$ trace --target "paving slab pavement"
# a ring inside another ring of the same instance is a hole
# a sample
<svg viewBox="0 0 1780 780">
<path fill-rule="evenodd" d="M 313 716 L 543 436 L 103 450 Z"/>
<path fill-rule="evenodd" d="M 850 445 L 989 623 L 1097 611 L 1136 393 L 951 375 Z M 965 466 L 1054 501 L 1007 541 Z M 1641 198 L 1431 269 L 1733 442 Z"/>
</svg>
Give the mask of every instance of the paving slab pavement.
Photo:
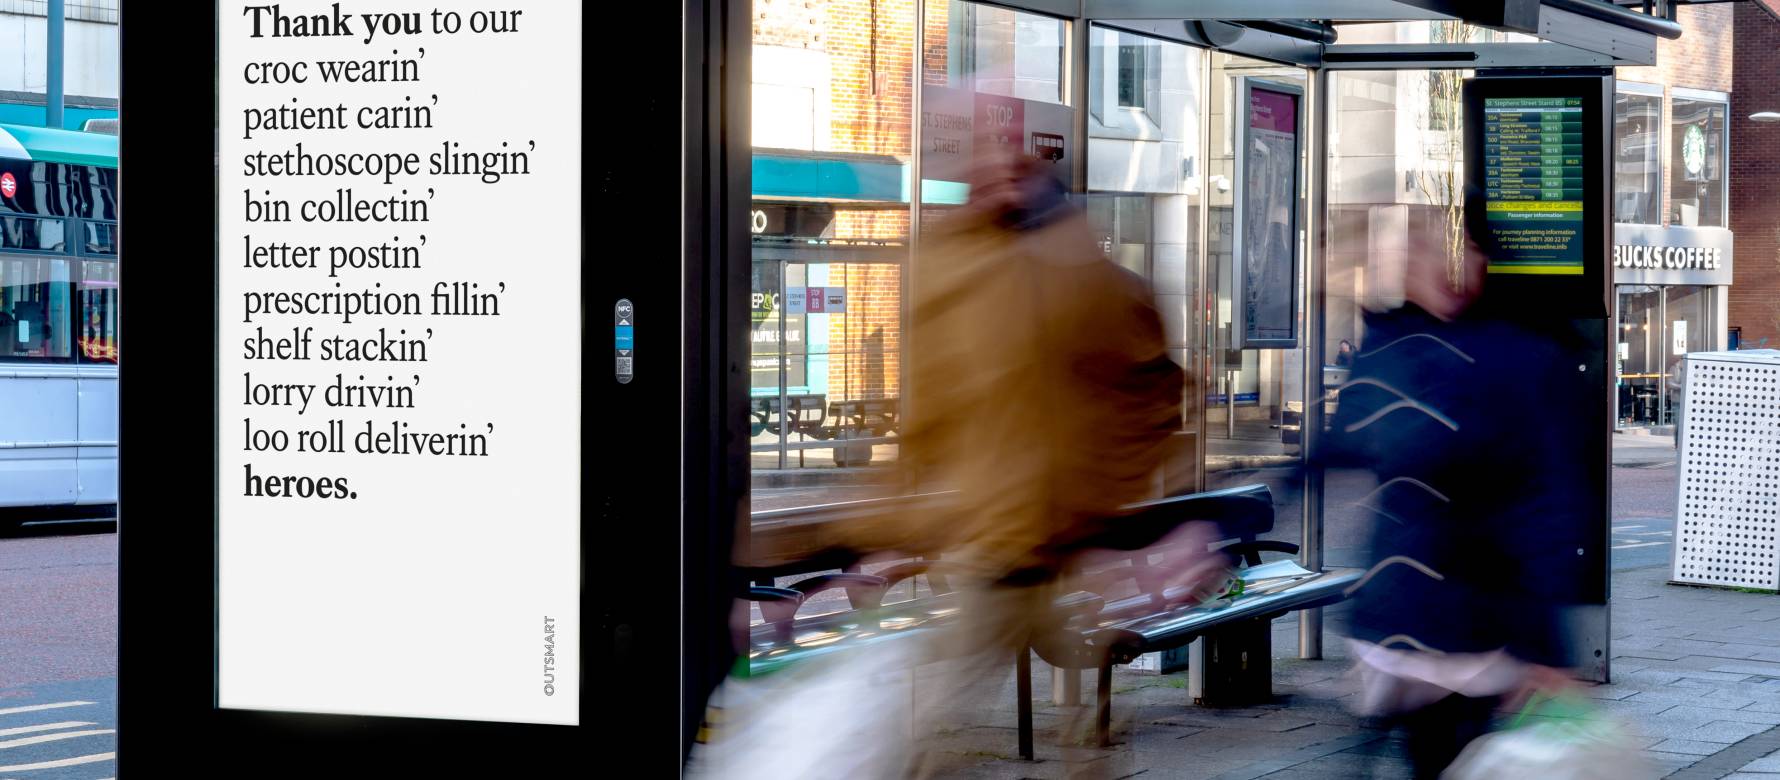
<svg viewBox="0 0 1780 780">
<path fill-rule="evenodd" d="M 1214 778 L 1224 780 L 1410 776 L 1400 739 L 1380 723 L 1353 714 L 1350 706 L 1356 691 L 1340 635 L 1345 610 L 1333 608 L 1324 617 L 1330 631 L 1325 660 L 1296 659 L 1296 620 L 1275 621 L 1273 701 L 1246 708 L 1206 708 L 1190 704 L 1184 672 L 1164 676 L 1116 668 L 1113 679 L 1114 747 L 1058 746 L 1062 724 L 1078 722 L 1072 742 L 1087 743 L 1085 710 L 1051 704 L 1051 671 L 1041 662 L 1033 663 L 1037 761 L 1017 759 L 1010 670 L 1000 695 L 949 715 L 972 725 L 938 740 L 946 759 L 946 777 L 977 778 Z M 1682 779 L 1727 777 L 1780 779 L 1780 663 L 1736 660 L 1777 647 L 1770 637 L 1780 630 L 1780 596 L 1667 584 L 1663 567 L 1618 571 L 1613 578 L 1613 643 L 1609 685 L 1589 685 L 1583 690 L 1625 728 L 1658 775 Z M 1083 679 L 1083 701 L 1092 704 L 1095 684 L 1090 674 Z"/>
<path fill-rule="evenodd" d="M 1296 619 L 1289 617 L 1274 621 L 1273 701 L 1253 707 L 1213 709 L 1192 705 L 1186 689 L 1186 672 L 1163 676 L 1116 668 L 1113 678 L 1114 747 L 1103 749 L 1086 745 L 1087 709 L 1053 705 L 1050 670 L 1040 661 L 1033 662 L 1037 761 L 1017 759 L 1011 669 L 999 694 L 945 715 L 970 725 L 937 741 L 946 778 L 1191 778 L 1292 780 L 1341 777 L 1406 778 L 1411 775 L 1400 738 L 1379 722 L 1352 713 L 1357 687 L 1347 673 L 1344 607 L 1325 610 L 1325 660 L 1296 659 Z M 1726 778 L 1780 780 L 1780 595 L 1670 585 L 1666 565 L 1616 570 L 1612 576 L 1610 683 L 1584 688 L 1603 713 L 1619 722 L 1658 776 L 1686 780 Z M 1614 464 L 1625 469 L 1673 470 L 1677 455 L 1670 437 L 1615 435 Z M 1095 681 L 1085 674 L 1081 700 L 1092 706 Z M 1077 732 L 1062 735 L 1065 724 L 1075 724 Z"/>
</svg>

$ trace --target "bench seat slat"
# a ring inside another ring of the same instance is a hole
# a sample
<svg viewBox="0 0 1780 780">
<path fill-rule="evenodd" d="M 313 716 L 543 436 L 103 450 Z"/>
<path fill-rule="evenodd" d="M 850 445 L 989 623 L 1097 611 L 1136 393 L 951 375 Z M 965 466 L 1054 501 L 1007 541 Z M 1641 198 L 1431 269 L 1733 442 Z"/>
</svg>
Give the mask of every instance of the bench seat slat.
<svg viewBox="0 0 1780 780">
<path fill-rule="evenodd" d="M 1177 609 L 1167 614 L 1147 616 L 1107 626 L 1093 636 L 1093 644 L 1112 649 L 1115 657 L 1130 656 L 1124 662 L 1144 653 L 1175 648 L 1185 645 L 1208 630 L 1240 620 L 1305 609 L 1326 601 L 1331 602 L 1345 599 L 1345 590 L 1364 574 L 1361 569 L 1332 569 L 1289 584 L 1281 590 L 1271 591 L 1262 582 L 1256 592 L 1246 592 L 1237 598 L 1189 608 Z"/>
</svg>

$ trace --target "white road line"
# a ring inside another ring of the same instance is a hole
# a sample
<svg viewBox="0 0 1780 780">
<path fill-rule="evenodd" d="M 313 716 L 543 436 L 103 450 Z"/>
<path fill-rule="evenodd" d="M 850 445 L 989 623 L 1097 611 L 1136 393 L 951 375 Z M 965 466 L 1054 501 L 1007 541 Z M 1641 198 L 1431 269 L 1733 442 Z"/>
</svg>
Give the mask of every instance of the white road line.
<svg viewBox="0 0 1780 780">
<path fill-rule="evenodd" d="M 69 701 L 64 702 L 19 706 L 10 708 L 0 709 L 0 715 L 5 715 L 76 706 L 91 705 L 96 702 L 84 701 Z"/>
<path fill-rule="evenodd" d="M 1644 528 L 1644 525 L 1635 525 L 1615 525 L 1611 528 L 1616 531 L 1627 529 L 1633 529 Z"/>
<path fill-rule="evenodd" d="M 4 749 L 85 736 L 111 734 L 115 733 L 115 729 L 91 729 L 87 730 L 41 735 L 10 740 L 0 741 L 0 749 Z M 0 772 L 5 770 L 1 767 Z"/>
<path fill-rule="evenodd" d="M 0 736 L 7 736 L 65 728 L 93 726 L 98 724 L 91 722 L 76 722 L 70 721 L 19 727 L 4 729 L 0 729 Z"/>
<path fill-rule="evenodd" d="M 1612 549 L 1625 549 L 1668 545 L 1668 542 L 1645 542 L 1641 543 L 1613 545 Z"/>
<path fill-rule="evenodd" d="M 0 766 L 0 772 L 19 771 L 27 771 L 72 766 L 115 759 L 115 752 L 102 753 L 63 759 L 27 764 L 4 766 Z"/>
<path fill-rule="evenodd" d="M 1626 533 L 1622 535 L 1635 537 L 1642 536 L 1672 536 L 1673 532 L 1671 531 L 1646 531 L 1644 532 L 1638 532 Z"/>
</svg>

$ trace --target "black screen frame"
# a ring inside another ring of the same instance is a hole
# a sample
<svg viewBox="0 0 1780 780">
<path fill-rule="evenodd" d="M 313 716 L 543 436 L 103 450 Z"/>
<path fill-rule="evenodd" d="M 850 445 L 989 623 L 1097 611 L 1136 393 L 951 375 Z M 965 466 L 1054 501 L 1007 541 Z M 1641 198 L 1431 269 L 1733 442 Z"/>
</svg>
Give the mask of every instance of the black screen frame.
<svg viewBox="0 0 1780 780">
<path fill-rule="evenodd" d="M 119 369 L 119 545 L 118 767 L 132 777 L 155 770 L 199 776 L 319 777 L 350 776 L 448 777 L 559 773 L 599 760 L 618 761 L 641 777 L 676 774 L 691 735 L 683 723 L 684 645 L 711 646 L 722 626 L 689 635 L 680 603 L 683 552 L 679 485 L 684 477 L 682 449 L 706 450 L 720 433 L 688 424 L 684 442 L 671 425 L 693 387 L 682 388 L 682 327 L 683 267 L 673 255 L 684 234 L 704 231 L 703 212 L 687 213 L 682 206 L 706 201 L 706 185 L 723 177 L 694 170 L 675 176 L 683 161 L 699 169 L 706 135 L 731 124 L 721 84 L 708 79 L 725 65 L 715 42 L 747 34 L 746 4 L 712 1 L 686 4 L 639 4 L 583 17 L 583 42 L 600 29 L 681 29 L 684 56 L 644 75 L 607 84 L 594 94 L 630 107 L 627 123 L 582 110 L 582 214 L 629 209 L 641 233 L 664 237 L 665 255 L 608 266 L 604 253 L 588 251 L 585 218 L 576 238 L 582 260 L 583 346 L 581 434 L 582 686 L 578 726 L 229 709 L 217 708 L 215 669 L 217 460 L 217 269 L 218 147 L 218 91 L 220 71 L 216 41 L 219 5 L 207 3 L 184 15 L 146 6 L 120 10 L 122 118 L 129 120 L 120 133 L 119 216 L 133 228 L 119 238 L 140 261 L 120 266 L 123 355 Z M 623 412 L 604 347 L 612 337 L 603 317 L 612 300 L 627 294 L 652 321 L 649 382 L 629 386 L 653 406 Z M 425 651 L 404 643 L 399 619 L 385 634 L 364 638 L 365 661 L 401 675 L 403 654 Z M 610 439 L 633 441 L 621 470 L 609 469 L 608 448 L 586 444 Z M 151 263 L 172 249 L 175 255 L 208 238 L 213 246 L 188 263 Z M 697 549 L 727 562 L 727 540 Z M 632 122 L 683 130 L 637 135 Z M 745 109 L 747 70 L 731 73 Z M 583 54 L 584 73 L 602 60 Z"/>
</svg>

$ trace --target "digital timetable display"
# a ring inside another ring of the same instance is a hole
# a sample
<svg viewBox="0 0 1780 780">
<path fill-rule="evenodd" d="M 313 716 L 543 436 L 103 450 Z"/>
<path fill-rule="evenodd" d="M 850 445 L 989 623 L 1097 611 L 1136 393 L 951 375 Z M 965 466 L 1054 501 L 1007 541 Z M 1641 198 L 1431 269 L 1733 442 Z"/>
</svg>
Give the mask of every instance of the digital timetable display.
<svg viewBox="0 0 1780 780">
<path fill-rule="evenodd" d="M 1494 274 L 1583 275 L 1585 262 L 1584 125 L 1583 99 L 1579 97 L 1485 97 L 1484 101 L 1482 146 L 1487 227 L 1500 253 L 1492 258 L 1488 270 Z"/>
</svg>

